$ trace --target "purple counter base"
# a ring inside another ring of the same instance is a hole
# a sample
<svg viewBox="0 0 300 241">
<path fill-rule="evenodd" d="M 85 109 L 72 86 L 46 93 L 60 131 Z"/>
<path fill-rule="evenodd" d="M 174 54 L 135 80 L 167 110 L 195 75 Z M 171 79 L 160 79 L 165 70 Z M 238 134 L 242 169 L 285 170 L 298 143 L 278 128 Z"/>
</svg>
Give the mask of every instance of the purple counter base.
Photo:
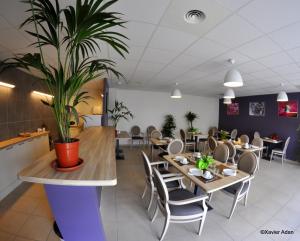
<svg viewBox="0 0 300 241">
<path fill-rule="evenodd" d="M 100 209 L 101 188 L 97 187 L 71 186 L 51 185 L 45 184 L 45 188 L 51 208 L 60 231 L 63 237 L 64 241 L 106 241 L 104 230 L 102 225 Z"/>
</svg>

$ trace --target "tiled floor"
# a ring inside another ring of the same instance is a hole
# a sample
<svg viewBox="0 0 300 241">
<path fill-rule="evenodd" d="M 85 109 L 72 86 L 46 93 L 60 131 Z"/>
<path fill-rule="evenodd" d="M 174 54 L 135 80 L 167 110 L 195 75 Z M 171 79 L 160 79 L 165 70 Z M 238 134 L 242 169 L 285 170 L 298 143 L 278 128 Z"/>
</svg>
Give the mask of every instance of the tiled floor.
<svg viewBox="0 0 300 241">
<path fill-rule="evenodd" d="M 214 209 L 208 212 L 201 237 L 196 235 L 196 223 L 184 224 L 171 224 L 164 241 L 181 241 L 206 240 L 210 241 L 245 240 L 300 240 L 300 163 L 285 163 L 282 167 L 279 161 L 268 162 L 262 159 L 260 168 L 252 184 L 247 207 L 239 204 L 231 220 L 226 219 L 233 199 L 221 192 L 215 193 L 211 202 Z M 140 148 L 124 148 L 126 160 L 118 160 L 117 166 L 118 176 L 118 186 L 111 188 L 103 188 L 101 210 L 106 233 L 108 241 L 156 241 L 163 225 L 163 218 L 160 214 L 155 222 L 151 223 L 145 208 L 145 203 L 140 197 L 144 187 L 144 173 L 140 153 Z M 52 224 L 53 220 L 42 185 L 24 185 L 0 203 L 0 241 L 59 241 L 52 230 Z M 260 230 L 283 230 L 293 230 L 295 234 L 267 235 L 260 234 Z"/>
</svg>

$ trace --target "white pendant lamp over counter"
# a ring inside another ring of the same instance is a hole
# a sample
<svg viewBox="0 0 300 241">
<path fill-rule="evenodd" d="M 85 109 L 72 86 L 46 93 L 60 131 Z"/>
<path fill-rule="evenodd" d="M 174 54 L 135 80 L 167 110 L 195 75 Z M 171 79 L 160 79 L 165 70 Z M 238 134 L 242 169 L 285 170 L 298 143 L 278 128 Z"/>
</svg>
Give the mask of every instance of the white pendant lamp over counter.
<svg viewBox="0 0 300 241">
<path fill-rule="evenodd" d="M 243 86 L 243 80 L 241 75 L 240 72 L 235 69 L 230 69 L 226 74 L 224 80 L 224 86 L 229 87 L 239 87 Z"/>
<path fill-rule="evenodd" d="M 279 92 L 277 96 L 277 102 L 284 102 L 288 101 L 288 97 L 285 91 L 283 91 L 283 90 Z M 284 85 L 284 84 L 282 82 L 280 85 L 282 89 Z"/>
<path fill-rule="evenodd" d="M 230 88 L 226 90 L 223 97 L 225 99 L 231 99 L 235 98 L 235 94 L 233 90 L 233 89 Z"/>
<path fill-rule="evenodd" d="M 288 101 L 288 97 L 286 92 L 284 91 L 280 91 L 277 96 L 277 102 L 284 102 Z"/>
<path fill-rule="evenodd" d="M 171 94 L 171 98 L 176 98 L 177 99 L 182 98 L 182 95 L 180 89 L 178 87 L 178 83 L 176 83 L 176 85 L 174 89 L 172 90 Z"/>
<path fill-rule="evenodd" d="M 224 98 L 223 103 L 224 104 L 232 104 L 232 99 L 228 98 Z"/>
</svg>

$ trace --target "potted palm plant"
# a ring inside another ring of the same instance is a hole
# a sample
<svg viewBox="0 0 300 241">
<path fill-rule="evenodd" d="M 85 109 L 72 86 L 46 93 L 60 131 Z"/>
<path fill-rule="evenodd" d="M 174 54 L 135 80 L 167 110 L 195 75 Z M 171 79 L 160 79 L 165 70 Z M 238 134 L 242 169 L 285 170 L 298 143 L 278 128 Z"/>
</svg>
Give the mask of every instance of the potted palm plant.
<svg viewBox="0 0 300 241">
<path fill-rule="evenodd" d="M 165 116 L 164 124 L 163 125 L 162 130 L 162 134 L 165 138 L 166 137 L 174 138 L 175 135 L 174 134 L 175 128 L 176 130 L 176 125 L 174 116 L 171 114 L 169 114 Z"/>
<path fill-rule="evenodd" d="M 197 114 L 190 111 L 186 113 L 185 116 L 186 119 L 189 125 L 189 127 L 188 131 L 192 132 L 196 132 L 197 130 L 197 129 L 193 127 L 193 123 L 195 119 L 199 118 Z"/>
<path fill-rule="evenodd" d="M 113 109 L 107 111 L 111 114 L 110 117 L 111 121 L 112 119 L 113 125 L 116 129 L 120 120 L 122 119 L 129 120 L 129 118 L 133 119 L 133 115 L 132 113 L 125 104 L 121 101 L 115 100 L 114 107 Z"/>
<path fill-rule="evenodd" d="M 24 22 L 21 27 L 29 25 L 33 31 L 27 30 L 26 32 L 37 40 L 32 45 L 36 48 L 37 52 L 17 55 L 13 58 L 5 60 L 1 65 L 2 71 L 10 67 L 14 67 L 32 71 L 38 71 L 53 98 L 42 102 L 52 108 L 57 124 L 60 139 L 55 142 L 55 148 L 57 156 L 57 164 L 61 167 L 69 167 L 76 166 L 79 162 L 78 150 L 79 148 L 79 140 L 70 138 L 70 121 L 73 117 L 78 124 L 79 118 L 76 107 L 81 102 L 86 100 L 88 92 L 80 91 L 83 85 L 92 80 L 105 77 L 108 72 L 113 73 L 118 77 L 122 74 L 115 70 L 115 64 L 112 60 L 98 58 L 97 54 L 101 53 L 103 43 L 107 45 L 123 56 L 128 52 L 126 44 L 124 42 L 125 36 L 113 30 L 113 27 L 123 26 L 124 23 L 117 13 L 106 10 L 117 0 L 96 0 L 90 1 L 76 0 L 76 6 L 68 6 L 61 8 L 58 0 L 53 1 L 47 0 L 24 0 L 23 2 L 29 5 L 29 10 L 26 11 L 31 15 Z M 52 64 L 46 61 L 45 47 L 52 49 L 56 57 L 56 63 Z"/>
</svg>

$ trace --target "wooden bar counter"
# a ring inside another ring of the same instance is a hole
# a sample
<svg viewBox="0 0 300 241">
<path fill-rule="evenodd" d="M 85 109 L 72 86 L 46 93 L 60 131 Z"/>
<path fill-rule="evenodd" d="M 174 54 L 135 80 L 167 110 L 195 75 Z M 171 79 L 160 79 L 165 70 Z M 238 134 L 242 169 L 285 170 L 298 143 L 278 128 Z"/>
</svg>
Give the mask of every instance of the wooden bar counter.
<svg viewBox="0 0 300 241">
<path fill-rule="evenodd" d="M 56 158 L 55 151 L 52 151 L 38 159 L 19 173 L 19 178 L 24 181 L 44 184 L 50 206 L 64 241 L 105 241 L 105 233 L 102 225 L 100 208 L 101 194 L 101 186 L 113 186 L 117 184 L 115 150 L 115 129 L 111 127 L 91 127 L 84 130 L 78 137 L 80 140 L 80 158 L 84 160 L 83 166 L 79 169 L 73 172 L 68 173 L 58 172 L 52 168 L 50 164 Z"/>
</svg>

